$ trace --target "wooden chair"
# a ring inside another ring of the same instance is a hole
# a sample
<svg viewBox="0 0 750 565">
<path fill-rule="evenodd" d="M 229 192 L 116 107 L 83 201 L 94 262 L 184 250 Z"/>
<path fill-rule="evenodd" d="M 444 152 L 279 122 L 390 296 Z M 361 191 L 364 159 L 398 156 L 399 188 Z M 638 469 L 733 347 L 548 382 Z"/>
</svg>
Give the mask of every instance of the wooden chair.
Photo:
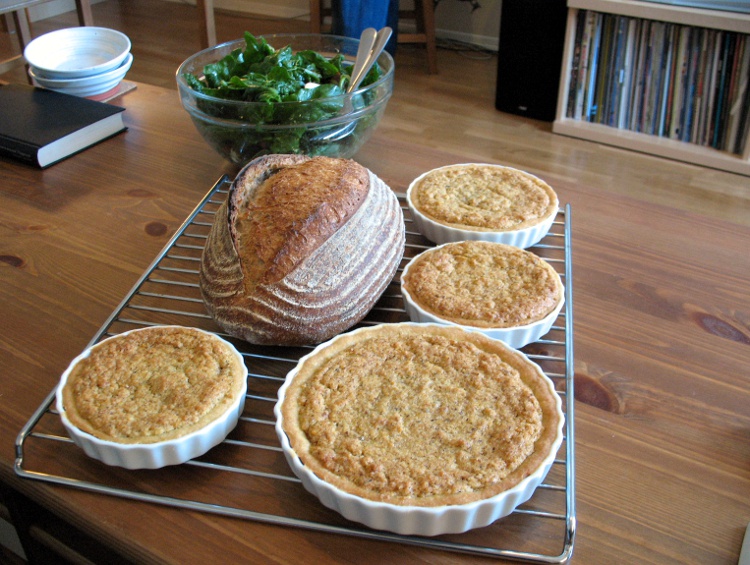
<svg viewBox="0 0 750 565">
<path fill-rule="evenodd" d="M 415 23 L 415 33 L 398 33 L 398 43 L 420 43 L 425 44 L 428 70 L 430 74 L 438 73 L 437 62 L 437 54 L 433 0 L 414 0 L 414 10 L 399 10 L 399 18 L 413 19 Z M 207 48 L 216 44 L 217 42 L 213 0 L 196 0 L 201 29 L 201 42 L 202 48 Z M 322 0 L 310 0 L 310 27 L 311 33 L 323 33 L 324 19 L 331 14 L 330 7 L 324 7 Z"/>
<path fill-rule="evenodd" d="M 434 5 L 432 0 L 413 0 L 414 9 L 399 9 L 399 20 L 404 19 L 414 20 L 415 26 L 415 33 L 409 33 L 397 32 L 398 43 L 417 43 L 425 45 L 428 72 L 435 75 L 438 71 L 437 62 L 437 51 L 435 33 Z M 326 18 L 331 16 L 330 6 L 324 6 L 323 0 L 310 0 L 310 13 L 311 33 L 320 33 L 331 30 L 326 24 Z"/>
<path fill-rule="evenodd" d="M 32 35 L 27 10 L 31 7 L 51 0 L 0 0 L 0 13 L 5 19 L 5 26 L 9 31 L 13 29 L 18 39 L 19 54 L 0 61 L 0 74 L 6 73 L 15 68 L 25 65 L 25 61 L 23 57 L 23 52 L 26 46 L 32 39 Z M 93 18 L 91 9 L 90 0 L 75 0 L 79 23 L 81 26 L 93 25 Z"/>
<path fill-rule="evenodd" d="M 214 0 L 196 0 L 196 4 L 199 17 L 201 32 L 201 47 L 205 49 L 217 44 L 216 28 L 214 10 Z"/>
</svg>

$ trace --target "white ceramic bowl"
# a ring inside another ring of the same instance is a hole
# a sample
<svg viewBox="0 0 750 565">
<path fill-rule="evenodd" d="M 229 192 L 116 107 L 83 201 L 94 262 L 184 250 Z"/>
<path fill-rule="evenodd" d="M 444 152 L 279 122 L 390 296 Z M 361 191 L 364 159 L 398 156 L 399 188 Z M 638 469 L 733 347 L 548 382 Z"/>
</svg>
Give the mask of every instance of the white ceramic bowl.
<svg viewBox="0 0 750 565">
<path fill-rule="evenodd" d="M 134 329 L 108 338 L 87 349 L 73 360 L 62 376 L 56 392 L 56 406 L 64 426 L 71 439 L 89 456 L 110 465 L 133 469 L 155 469 L 171 465 L 177 465 L 204 454 L 213 447 L 222 442 L 235 427 L 243 410 L 246 396 L 247 378 L 247 370 L 242 356 L 233 345 L 214 334 L 190 328 L 218 340 L 236 355 L 244 372 L 244 387 L 224 413 L 201 429 L 175 439 L 152 443 L 131 444 L 121 443 L 101 439 L 81 430 L 68 419 L 63 401 L 62 390 L 71 372 L 77 363 L 88 356 L 97 345 L 137 332 L 150 331 L 153 327 Z"/>
<path fill-rule="evenodd" d="M 128 53 L 120 66 L 102 73 L 85 77 L 71 78 L 50 78 L 40 75 L 35 67 L 30 67 L 28 72 L 36 85 L 67 94 L 84 97 L 95 96 L 111 91 L 121 82 L 131 67 L 133 60 L 133 55 Z"/>
<path fill-rule="evenodd" d="M 275 406 L 276 430 L 285 457 L 293 472 L 301 481 L 306 490 L 315 495 L 323 505 L 339 513 L 346 518 L 375 529 L 388 531 L 402 535 L 434 536 L 453 533 L 462 533 L 472 529 L 486 526 L 510 514 L 521 504 L 529 500 L 538 486 L 542 483 L 554 462 L 563 438 L 564 417 L 560 396 L 555 393 L 555 410 L 559 415 L 555 438 L 548 453 L 539 466 L 513 487 L 497 495 L 470 503 L 429 507 L 423 506 L 410 506 L 374 501 L 348 493 L 321 479 L 306 467 L 292 447 L 284 430 L 281 406 L 290 383 L 305 360 L 345 336 L 358 332 L 377 331 L 378 326 L 360 328 L 346 334 L 342 334 L 325 343 L 321 344 L 300 360 L 296 368 L 290 372 L 278 392 L 278 401 Z M 537 365 L 537 369 L 554 393 L 554 384 Z M 520 356 L 528 358 L 521 352 L 515 352 Z M 415 325 L 406 322 L 401 325 Z"/>
<path fill-rule="evenodd" d="M 417 258 L 434 251 L 460 242 L 450 242 L 427 250 L 412 258 L 406 265 L 401 275 L 401 289 L 405 309 L 411 321 L 417 323 L 435 323 L 453 325 L 457 325 L 468 330 L 478 331 L 494 339 L 500 340 L 509 346 L 518 349 L 537 340 L 549 332 L 554 324 L 564 305 L 564 287 L 562 291 L 560 299 L 553 311 L 543 318 L 537 321 L 528 324 L 510 327 L 484 327 L 459 324 L 451 320 L 446 319 L 424 309 L 413 297 L 403 282 Z"/>
<path fill-rule="evenodd" d="M 556 194 L 554 210 L 534 225 L 521 229 L 502 231 L 494 231 L 487 229 L 474 229 L 441 223 L 423 214 L 414 204 L 412 197 L 415 188 L 426 176 L 446 169 L 477 166 L 515 171 L 519 170 L 499 165 L 465 163 L 441 167 L 425 172 L 411 182 L 407 190 L 406 199 L 416 227 L 421 234 L 432 242 L 439 244 L 468 240 L 481 240 L 507 244 L 523 248 L 529 247 L 539 242 L 549 231 L 557 215 L 558 209 Z M 538 178 L 524 171 L 518 171 L 533 178 Z"/>
<path fill-rule="evenodd" d="M 131 50 L 131 41 L 125 34 L 112 29 L 90 26 L 79 26 L 53 31 L 40 36 L 29 43 L 24 50 L 24 57 L 29 65 L 36 69 L 38 75 L 53 79 L 76 78 L 100 74 L 121 66 Z"/>
</svg>

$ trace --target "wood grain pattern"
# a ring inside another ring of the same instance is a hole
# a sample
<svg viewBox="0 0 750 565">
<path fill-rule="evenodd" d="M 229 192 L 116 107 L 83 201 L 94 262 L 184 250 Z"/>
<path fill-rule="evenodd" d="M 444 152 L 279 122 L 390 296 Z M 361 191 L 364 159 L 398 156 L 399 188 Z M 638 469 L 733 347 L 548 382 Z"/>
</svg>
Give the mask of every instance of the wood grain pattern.
<svg viewBox="0 0 750 565">
<path fill-rule="evenodd" d="M 417 51 L 402 50 L 394 95 L 380 128 L 356 158 L 400 193 L 423 171 L 448 163 L 484 161 L 524 168 L 546 180 L 572 208 L 576 398 L 577 535 L 573 563 L 736 563 L 750 514 L 750 210 L 747 184 L 742 177 L 554 136 L 545 124 L 497 113 L 491 108 L 494 85 L 493 62 L 465 60 L 456 54 L 440 51 L 440 75 L 427 76 Z M 180 106 L 175 91 L 142 84 L 122 98 L 128 131 L 44 171 L 0 160 L 0 416 L 0 480 L 105 544 L 112 557 L 140 563 L 212 562 L 219 554 L 224 562 L 487 563 L 484 559 L 172 509 L 18 479 L 13 472 L 15 435 L 52 389 L 69 361 L 83 348 L 199 200 L 222 174 L 237 171 L 206 147 Z M 145 23 L 144 0 L 108 1 L 93 6 L 97 25 Z M 130 34 L 142 51 L 135 61 L 164 58 L 164 67 L 177 40 L 147 41 L 145 25 Z M 231 497 L 259 496 L 270 507 L 291 503 L 274 491 L 245 493 L 240 484 L 224 481 Z M 189 26 L 188 7 L 166 3 L 154 12 Z M 117 476 L 126 483 L 155 488 L 147 472 Z M 211 491 L 212 478 L 184 486 L 193 494 Z M 512 535 L 525 535 L 511 519 L 504 525 Z M 169 488 L 179 488 L 181 471 L 175 470 Z M 60 466 L 76 465 L 75 457 L 57 461 Z M 318 511 L 312 498 L 306 501 L 310 512 Z M 451 80 L 461 71 L 466 82 Z"/>
<path fill-rule="evenodd" d="M 495 111 L 497 56 L 439 49 L 439 74 L 426 73 L 423 46 L 398 45 L 394 94 L 388 107 L 388 119 L 380 126 L 390 137 L 415 144 L 413 151 L 445 150 L 452 153 L 454 162 L 491 162 L 527 170 L 551 182 L 556 179 L 585 184 L 607 194 L 634 195 L 643 200 L 724 219 L 750 226 L 750 195 L 747 178 L 734 174 L 650 156 L 551 133 L 551 124 Z M 133 43 L 134 62 L 127 79 L 176 89 L 174 73 L 181 62 L 200 49 L 199 17 L 195 7 L 184 3 L 155 0 L 105 0 L 92 6 L 96 25 L 115 28 L 129 35 Z M 306 33 L 310 30 L 306 13 L 290 20 L 220 11 L 216 14 L 218 42 L 238 39 L 246 29 L 257 35 L 277 33 Z M 32 32 L 36 36 L 57 28 L 77 25 L 75 11 L 34 23 Z M 15 39 L 0 31 L 0 55 L 14 51 Z M 26 80 L 21 69 L 0 77 L 6 80 Z M 169 22 L 169 30 L 165 33 L 163 22 Z M 482 17 L 481 8 L 472 17 Z M 438 165 L 450 163 L 437 160 Z"/>
</svg>

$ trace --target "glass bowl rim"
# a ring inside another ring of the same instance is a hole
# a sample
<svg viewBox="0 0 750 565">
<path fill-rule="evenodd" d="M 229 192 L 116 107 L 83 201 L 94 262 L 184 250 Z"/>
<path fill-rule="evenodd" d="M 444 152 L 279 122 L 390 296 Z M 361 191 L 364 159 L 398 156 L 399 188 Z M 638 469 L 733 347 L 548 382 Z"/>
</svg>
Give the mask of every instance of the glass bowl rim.
<svg viewBox="0 0 750 565">
<path fill-rule="evenodd" d="M 231 107 L 244 107 L 256 105 L 265 106 L 267 102 L 232 100 L 216 97 L 199 92 L 190 87 L 184 77 L 186 67 L 200 56 L 215 51 L 237 45 L 226 54 L 245 43 L 245 38 L 238 38 L 210 47 L 193 54 L 182 62 L 175 73 L 177 82 L 180 92 L 204 101 L 225 104 Z M 387 51 L 383 50 L 379 56 L 378 62 L 383 56 L 389 64 L 382 76 L 375 82 L 351 92 L 336 96 L 327 97 L 326 100 L 335 101 L 342 101 L 369 91 L 373 91 L 392 80 L 395 73 L 395 64 L 393 58 Z M 323 38 L 331 40 L 341 40 L 358 45 L 360 39 L 330 34 L 294 33 L 279 33 L 273 34 L 257 35 L 256 38 L 263 38 L 271 45 L 269 38 Z M 308 101 L 290 101 L 274 102 L 270 104 L 282 106 L 303 105 L 308 103 L 321 101 L 317 99 Z"/>
</svg>

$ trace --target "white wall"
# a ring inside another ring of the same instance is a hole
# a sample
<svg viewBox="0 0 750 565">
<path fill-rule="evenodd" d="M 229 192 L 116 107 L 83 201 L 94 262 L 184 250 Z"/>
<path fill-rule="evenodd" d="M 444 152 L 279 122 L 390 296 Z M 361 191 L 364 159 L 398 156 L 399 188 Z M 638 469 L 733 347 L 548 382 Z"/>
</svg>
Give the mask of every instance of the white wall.
<svg viewBox="0 0 750 565">
<path fill-rule="evenodd" d="M 435 12 L 436 22 L 436 33 L 438 37 L 461 41 L 497 51 L 499 41 L 500 19 L 502 0 L 479 0 L 480 8 L 472 12 L 470 3 L 457 0 L 440 0 Z"/>
</svg>

